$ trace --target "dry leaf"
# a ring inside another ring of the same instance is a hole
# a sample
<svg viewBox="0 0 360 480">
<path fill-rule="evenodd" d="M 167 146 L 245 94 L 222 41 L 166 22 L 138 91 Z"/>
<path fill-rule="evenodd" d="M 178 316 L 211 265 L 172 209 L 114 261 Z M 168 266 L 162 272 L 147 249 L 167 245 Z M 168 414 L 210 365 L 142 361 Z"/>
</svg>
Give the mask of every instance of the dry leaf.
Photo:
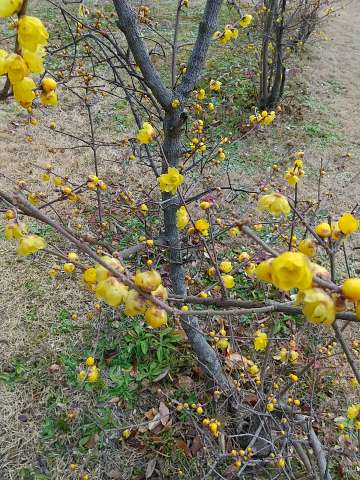
<svg viewBox="0 0 360 480">
<path fill-rule="evenodd" d="M 249 365 L 249 360 L 245 357 L 240 354 L 235 352 L 236 353 L 230 353 L 230 354 L 226 356 L 225 361 L 227 367 L 231 369 L 238 368 L 247 368 Z"/>
<path fill-rule="evenodd" d="M 176 444 L 177 448 L 181 449 L 185 454 L 187 458 L 192 458 L 192 454 L 190 449 L 189 448 L 187 444 L 184 440 L 180 439 L 179 438 L 176 442 Z"/>
<path fill-rule="evenodd" d="M 158 459 L 154 458 L 148 462 L 145 473 L 145 478 L 147 479 L 151 478 L 152 475 L 155 469 L 157 460 Z"/>
<path fill-rule="evenodd" d="M 148 426 L 148 430 L 150 431 L 154 430 L 157 426 L 161 424 L 161 416 L 159 412 L 158 412 L 153 419 L 154 420 L 149 421 Z"/>
<path fill-rule="evenodd" d="M 96 445 L 97 444 L 99 439 L 99 435 L 96 433 L 94 433 L 86 443 L 84 446 L 87 449 L 93 449 Z"/>
<path fill-rule="evenodd" d="M 163 379 L 168 375 L 170 369 L 169 367 L 167 368 L 160 374 L 159 375 L 159 376 L 154 379 L 153 382 L 154 383 L 161 381 Z"/>
<path fill-rule="evenodd" d="M 159 413 L 161 417 L 161 419 L 160 419 L 163 426 L 165 426 L 169 421 L 169 413 L 170 413 L 168 408 L 165 404 L 164 402 L 160 402 L 159 409 Z"/>
<path fill-rule="evenodd" d="M 196 456 L 199 451 L 202 450 L 204 445 L 200 436 L 196 436 L 193 440 L 191 447 L 191 452 L 193 456 Z"/>
<path fill-rule="evenodd" d="M 192 378 L 190 376 L 184 375 L 180 375 L 178 378 L 177 383 L 178 387 L 187 390 L 191 390 L 193 387 L 194 382 Z"/>
</svg>

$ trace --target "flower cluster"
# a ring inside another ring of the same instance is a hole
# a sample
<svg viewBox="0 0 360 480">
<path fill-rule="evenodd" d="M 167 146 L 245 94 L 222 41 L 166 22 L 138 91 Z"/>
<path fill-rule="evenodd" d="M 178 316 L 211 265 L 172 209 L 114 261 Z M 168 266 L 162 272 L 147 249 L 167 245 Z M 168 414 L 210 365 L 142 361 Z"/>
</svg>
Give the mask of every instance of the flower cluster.
<svg viewBox="0 0 360 480">
<path fill-rule="evenodd" d="M 303 162 L 304 152 L 300 151 L 295 153 L 295 159 L 292 167 L 287 170 L 285 174 L 285 178 L 289 185 L 293 186 L 297 184 L 299 180 L 300 177 L 304 176 Z"/>
<path fill-rule="evenodd" d="M 275 111 L 272 111 L 269 113 L 265 110 L 260 113 L 262 114 L 254 115 L 250 115 L 249 119 L 250 125 L 253 125 L 258 124 L 263 126 L 267 126 L 271 124 L 275 119 L 276 115 Z"/>
<path fill-rule="evenodd" d="M 0 49 L 0 75 L 7 75 L 12 87 L 15 99 L 22 106 L 27 109 L 31 109 L 32 103 L 36 96 L 36 85 L 33 79 L 29 75 L 30 73 L 39 74 L 43 73 L 44 69 L 43 62 L 46 54 L 45 47 L 47 44 L 49 35 L 41 20 L 36 17 L 25 15 L 21 15 L 15 25 L 17 32 L 17 43 L 18 47 L 15 53 L 9 53 Z M 57 105 L 56 82 L 50 78 L 44 78 L 41 85 L 40 98 L 41 103 L 45 106 L 53 106 Z M 21 9 L 23 1 L 14 0 L 5 0 L 0 8 L 0 16 L 8 16 L 17 12 Z"/>
</svg>

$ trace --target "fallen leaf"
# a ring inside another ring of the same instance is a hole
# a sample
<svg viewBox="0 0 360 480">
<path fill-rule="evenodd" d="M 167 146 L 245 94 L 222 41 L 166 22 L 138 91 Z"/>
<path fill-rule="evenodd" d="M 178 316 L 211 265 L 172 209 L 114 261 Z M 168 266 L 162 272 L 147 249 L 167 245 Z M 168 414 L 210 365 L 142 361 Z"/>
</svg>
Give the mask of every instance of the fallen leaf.
<svg viewBox="0 0 360 480">
<path fill-rule="evenodd" d="M 96 445 L 97 444 L 99 439 L 99 435 L 96 433 L 92 435 L 89 440 L 85 443 L 84 447 L 87 449 L 93 449 Z"/>
<path fill-rule="evenodd" d="M 153 419 L 154 420 L 149 421 L 148 426 L 148 430 L 150 431 L 154 430 L 157 426 L 161 424 L 161 416 L 159 412 L 158 412 Z"/>
<path fill-rule="evenodd" d="M 48 368 L 50 369 L 48 369 L 50 373 L 56 373 L 60 371 L 61 370 L 61 366 L 57 364 L 53 364 Z"/>
<path fill-rule="evenodd" d="M 226 356 L 225 361 L 226 366 L 231 369 L 238 368 L 247 368 L 249 365 L 249 360 L 245 357 L 240 354 L 235 352 L 236 353 L 230 353 L 230 354 Z"/>
<path fill-rule="evenodd" d="M 166 426 L 169 421 L 169 413 L 170 413 L 168 408 L 165 404 L 164 402 L 160 402 L 159 409 L 160 418 L 162 425 Z"/>
<path fill-rule="evenodd" d="M 145 473 L 145 478 L 147 479 L 151 478 L 152 475 L 155 469 L 157 460 L 155 457 L 154 459 L 150 460 L 147 465 Z"/>
<path fill-rule="evenodd" d="M 191 452 L 193 456 L 196 456 L 199 451 L 202 450 L 204 446 L 202 440 L 200 436 L 196 436 L 193 440 L 191 447 Z"/>
<path fill-rule="evenodd" d="M 178 449 L 182 450 L 185 454 L 187 458 L 192 458 L 192 454 L 190 449 L 185 441 L 181 439 L 177 439 L 176 441 L 176 445 Z"/>
</svg>

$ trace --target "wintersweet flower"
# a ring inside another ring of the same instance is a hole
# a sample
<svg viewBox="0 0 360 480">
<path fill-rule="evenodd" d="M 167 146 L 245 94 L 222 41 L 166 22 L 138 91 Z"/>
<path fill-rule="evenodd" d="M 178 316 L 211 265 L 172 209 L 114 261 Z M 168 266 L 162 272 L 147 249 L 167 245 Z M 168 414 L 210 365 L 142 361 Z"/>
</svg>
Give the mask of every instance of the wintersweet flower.
<svg viewBox="0 0 360 480">
<path fill-rule="evenodd" d="M 17 249 L 17 254 L 21 256 L 27 256 L 35 253 L 45 248 L 46 247 L 46 243 L 44 239 L 36 235 L 28 235 L 30 236 L 23 237 L 20 239 L 18 248 Z"/>
<path fill-rule="evenodd" d="M 255 276 L 260 280 L 265 282 L 272 283 L 272 268 L 271 263 L 272 265 L 272 259 L 270 259 L 264 261 L 257 265 L 256 269 L 255 270 Z"/>
<path fill-rule="evenodd" d="M 2 0 L 0 3 L 0 17 L 6 17 L 10 16 L 19 11 L 22 5 L 23 1 L 24 0 Z"/>
<path fill-rule="evenodd" d="M 57 83 L 54 79 L 49 77 L 46 77 L 42 80 L 41 85 L 41 86 L 44 92 L 48 93 L 51 91 L 56 89 L 57 87 Z M 99 179 L 96 180 L 99 181 Z"/>
<path fill-rule="evenodd" d="M 329 224 L 330 223 L 324 222 L 315 226 L 315 232 L 319 237 L 323 238 L 327 238 L 331 236 L 331 228 Z"/>
<path fill-rule="evenodd" d="M 338 225 L 341 232 L 347 236 L 353 233 L 359 229 L 359 220 L 354 217 L 351 213 L 347 212 L 342 215 L 338 221 Z"/>
<path fill-rule="evenodd" d="M 144 298 L 136 291 L 134 290 L 130 290 L 125 302 L 125 307 L 124 312 L 126 316 L 132 317 L 144 314 L 146 310 L 146 302 Z"/>
<path fill-rule="evenodd" d="M 14 239 L 18 240 L 22 238 L 26 233 L 27 229 L 26 225 L 24 225 L 17 223 L 11 223 L 6 225 L 4 231 L 5 239 L 8 240 Z"/>
<path fill-rule="evenodd" d="M 224 273 L 230 273 L 233 268 L 232 263 L 229 261 L 222 261 L 219 266 L 220 271 Z"/>
<path fill-rule="evenodd" d="M 335 303 L 331 297 L 321 289 L 317 288 L 311 288 L 300 293 L 299 298 L 303 303 L 303 312 L 307 320 L 311 323 L 318 324 L 330 325 L 335 321 L 336 312 Z"/>
<path fill-rule="evenodd" d="M 215 91 L 220 91 L 222 83 L 223 82 L 221 82 L 217 80 L 211 79 L 210 82 L 209 87 L 210 85 L 210 90 Z"/>
<path fill-rule="evenodd" d="M 100 378 L 100 370 L 98 367 L 94 366 L 92 366 L 87 376 L 87 378 L 88 382 L 92 383 L 96 383 Z"/>
<path fill-rule="evenodd" d="M 260 126 L 261 125 L 269 126 L 275 119 L 276 117 L 275 111 L 271 111 L 269 114 L 267 111 L 263 111 L 260 116 L 259 119 Z"/>
<path fill-rule="evenodd" d="M 142 290 L 149 293 L 156 290 L 161 284 L 161 277 L 158 272 L 154 270 L 149 270 L 151 271 L 137 272 L 134 278 L 134 283 Z"/>
<path fill-rule="evenodd" d="M 85 284 L 92 285 L 96 283 L 97 277 L 97 273 L 95 268 L 94 267 L 90 267 L 84 271 L 83 276 L 82 278 Z"/>
<path fill-rule="evenodd" d="M 339 241 L 342 236 L 342 231 L 340 230 L 338 222 L 331 222 L 331 239 L 335 241 Z"/>
<path fill-rule="evenodd" d="M 200 234 L 204 236 L 208 236 L 209 232 L 209 228 L 210 226 L 208 222 L 205 218 L 201 218 L 197 220 L 194 225 L 195 225 L 195 229 L 200 232 Z"/>
<path fill-rule="evenodd" d="M 289 290 L 293 288 L 298 288 L 302 290 L 310 288 L 312 284 L 312 273 L 310 267 L 310 263 L 306 256 L 301 253 L 295 252 L 285 252 L 272 260 L 271 267 L 271 273 L 272 283 L 278 288 L 282 290 Z"/>
<path fill-rule="evenodd" d="M 156 136 L 156 132 L 152 125 L 148 122 L 144 122 L 142 127 L 139 131 L 136 138 L 140 144 L 150 144 L 155 137 Z"/>
<path fill-rule="evenodd" d="M 18 54 L 12 53 L 6 57 L 6 69 L 9 79 L 12 84 L 20 81 L 24 79 L 28 72 L 28 67 L 25 62 L 23 58 Z"/>
<path fill-rule="evenodd" d="M 309 257 L 314 257 L 316 254 L 316 246 L 312 239 L 304 239 L 300 241 L 298 249 L 299 251 L 300 252 Z"/>
<path fill-rule="evenodd" d="M 266 349 L 268 342 L 268 337 L 266 333 L 259 330 L 257 331 L 256 331 L 253 343 L 254 343 L 254 347 L 256 351 L 262 351 Z"/>
<path fill-rule="evenodd" d="M 120 305 L 124 303 L 127 297 L 128 293 L 128 287 L 120 282 L 114 277 L 109 277 L 98 283 L 95 292 L 97 298 L 101 299 L 111 307 L 116 308 Z"/>
<path fill-rule="evenodd" d="M 115 258 L 106 256 L 101 256 L 101 260 L 107 264 L 112 268 L 118 272 L 120 273 L 124 272 L 124 268 L 121 264 L 119 260 Z M 96 264 L 95 268 L 96 272 L 96 281 L 99 282 L 106 279 L 110 276 L 110 273 L 108 269 L 101 265 L 100 264 Z"/>
<path fill-rule="evenodd" d="M 45 49 L 41 46 L 40 45 L 34 53 L 34 51 L 26 50 L 22 50 L 22 56 L 24 59 L 28 67 L 30 72 L 35 73 L 42 73 L 44 70 L 43 62 L 46 54 Z"/>
<path fill-rule="evenodd" d="M 291 168 L 286 171 L 285 178 L 289 185 L 293 186 L 297 184 L 299 180 L 299 176 L 295 173 L 294 169 Z"/>
<path fill-rule="evenodd" d="M 347 298 L 350 300 L 356 301 L 360 301 L 360 278 L 349 278 L 344 281 L 342 287 L 342 294 Z"/>
<path fill-rule="evenodd" d="M 155 329 L 167 324 L 167 312 L 164 310 L 155 305 L 151 305 L 146 311 L 144 317 L 145 320 L 148 325 Z"/>
<path fill-rule="evenodd" d="M 51 91 L 48 93 L 42 93 L 40 97 L 40 102 L 41 100 L 42 105 L 47 106 L 56 106 L 58 102 L 58 99 L 57 94 L 55 91 Z"/>
<path fill-rule="evenodd" d="M 186 227 L 190 220 L 190 218 L 185 206 L 182 206 L 177 210 L 176 215 L 176 226 L 181 230 L 182 230 Z"/>
<path fill-rule="evenodd" d="M 287 198 L 281 194 L 276 192 L 266 195 L 264 195 L 259 199 L 258 206 L 261 210 L 265 210 L 277 217 L 283 215 L 287 216 L 290 212 L 290 207 Z"/>
<path fill-rule="evenodd" d="M 360 404 L 353 404 L 349 406 L 347 410 L 347 415 L 348 419 L 353 420 L 357 418 L 359 416 L 360 412 Z"/>
<path fill-rule="evenodd" d="M 24 16 L 19 19 L 17 26 L 18 32 L 18 39 L 20 47 L 24 50 L 35 51 L 37 50 L 38 46 L 45 46 L 47 43 L 49 35 L 44 25 L 40 19 L 36 17 L 30 16 Z"/>
<path fill-rule="evenodd" d="M 160 188 L 161 191 L 173 194 L 176 194 L 177 188 L 182 184 L 184 180 L 184 176 L 180 174 L 177 168 L 173 167 L 169 167 L 167 173 L 162 174 L 158 179 Z"/>
<path fill-rule="evenodd" d="M 253 18 L 253 16 L 249 14 L 244 16 L 240 19 L 239 23 L 241 27 L 245 28 L 251 25 Z"/>
<path fill-rule="evenodd" d="M 7 58 L 8 54 L 5 50 L 1 49 L 0 50 L 0 76 L 5 75 L 7 72 Z"/>
<path fill-rule="evenodd" d="M 13 84 L 13 90 L 14 96 L 17 101 L 22 104 L 31 104 L 35 97 L 35 91 L 36 85 L 33 79 L 29 77 L 25 77 L 20 81 Z"/>
<path fill-rule="evenodd" d="M 230 289 L 234 288 L 235 284 L 234 276 L 226 274 L 221 276 L 224 286 L 226 289 Z"/>
</svg>

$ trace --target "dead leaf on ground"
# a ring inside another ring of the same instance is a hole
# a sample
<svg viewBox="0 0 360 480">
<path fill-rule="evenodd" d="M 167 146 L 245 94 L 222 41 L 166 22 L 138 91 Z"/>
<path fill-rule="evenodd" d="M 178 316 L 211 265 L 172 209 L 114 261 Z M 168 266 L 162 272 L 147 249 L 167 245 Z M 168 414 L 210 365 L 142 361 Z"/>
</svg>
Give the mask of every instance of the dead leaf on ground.
<svg viewBox="0 0 360 480">
<path fill-rule="evenodd" d="M 191 447 L 191 452 L 193 456 L 196 456 L 199 451 L 202 450 L 204 446 L 202 440 L 200 436 L 196 436 L 193 440 Z"/>
<path fill-rule="evenodd" d="M 166 426 L 169 421 L 169 416 L 170 412 L 168 408 L 165 404 L 164 402 L 160 402 L 159 409 L 159 413 L 161 417 L 161 421 L 162 425 Z"/>
<path fill-rule="evenodd" d="M 177 439 L 176 442 L 176 444 L 177 448 L 183 451 L 187 458 L 192 458 L 192 453 L 190 449 L 185 441 L 181 439 Z"/>
<path fill-rule="evenodd" d="M 234 352 L 226 356 L 225 361 L 226 366 L 230 369 L 241 368 L 247 368 L 249 365 L 249 360 L 245 357 L 238 353 Z"/>
<path fill-rule="evenodd" d="M 145 478 L 149 480 L 154 472 L 156 465 L 157 460 L 155 457 L 148 462 L 145 473 Z"/>
<path fill-rule="evenodd" d="M 84 447 L 87 449 L 93 449 L 97 444 L 99 439 L 99 435 L 96 433 L 92 435 L 89 440 L 85 443 Z"/>
</svg>

